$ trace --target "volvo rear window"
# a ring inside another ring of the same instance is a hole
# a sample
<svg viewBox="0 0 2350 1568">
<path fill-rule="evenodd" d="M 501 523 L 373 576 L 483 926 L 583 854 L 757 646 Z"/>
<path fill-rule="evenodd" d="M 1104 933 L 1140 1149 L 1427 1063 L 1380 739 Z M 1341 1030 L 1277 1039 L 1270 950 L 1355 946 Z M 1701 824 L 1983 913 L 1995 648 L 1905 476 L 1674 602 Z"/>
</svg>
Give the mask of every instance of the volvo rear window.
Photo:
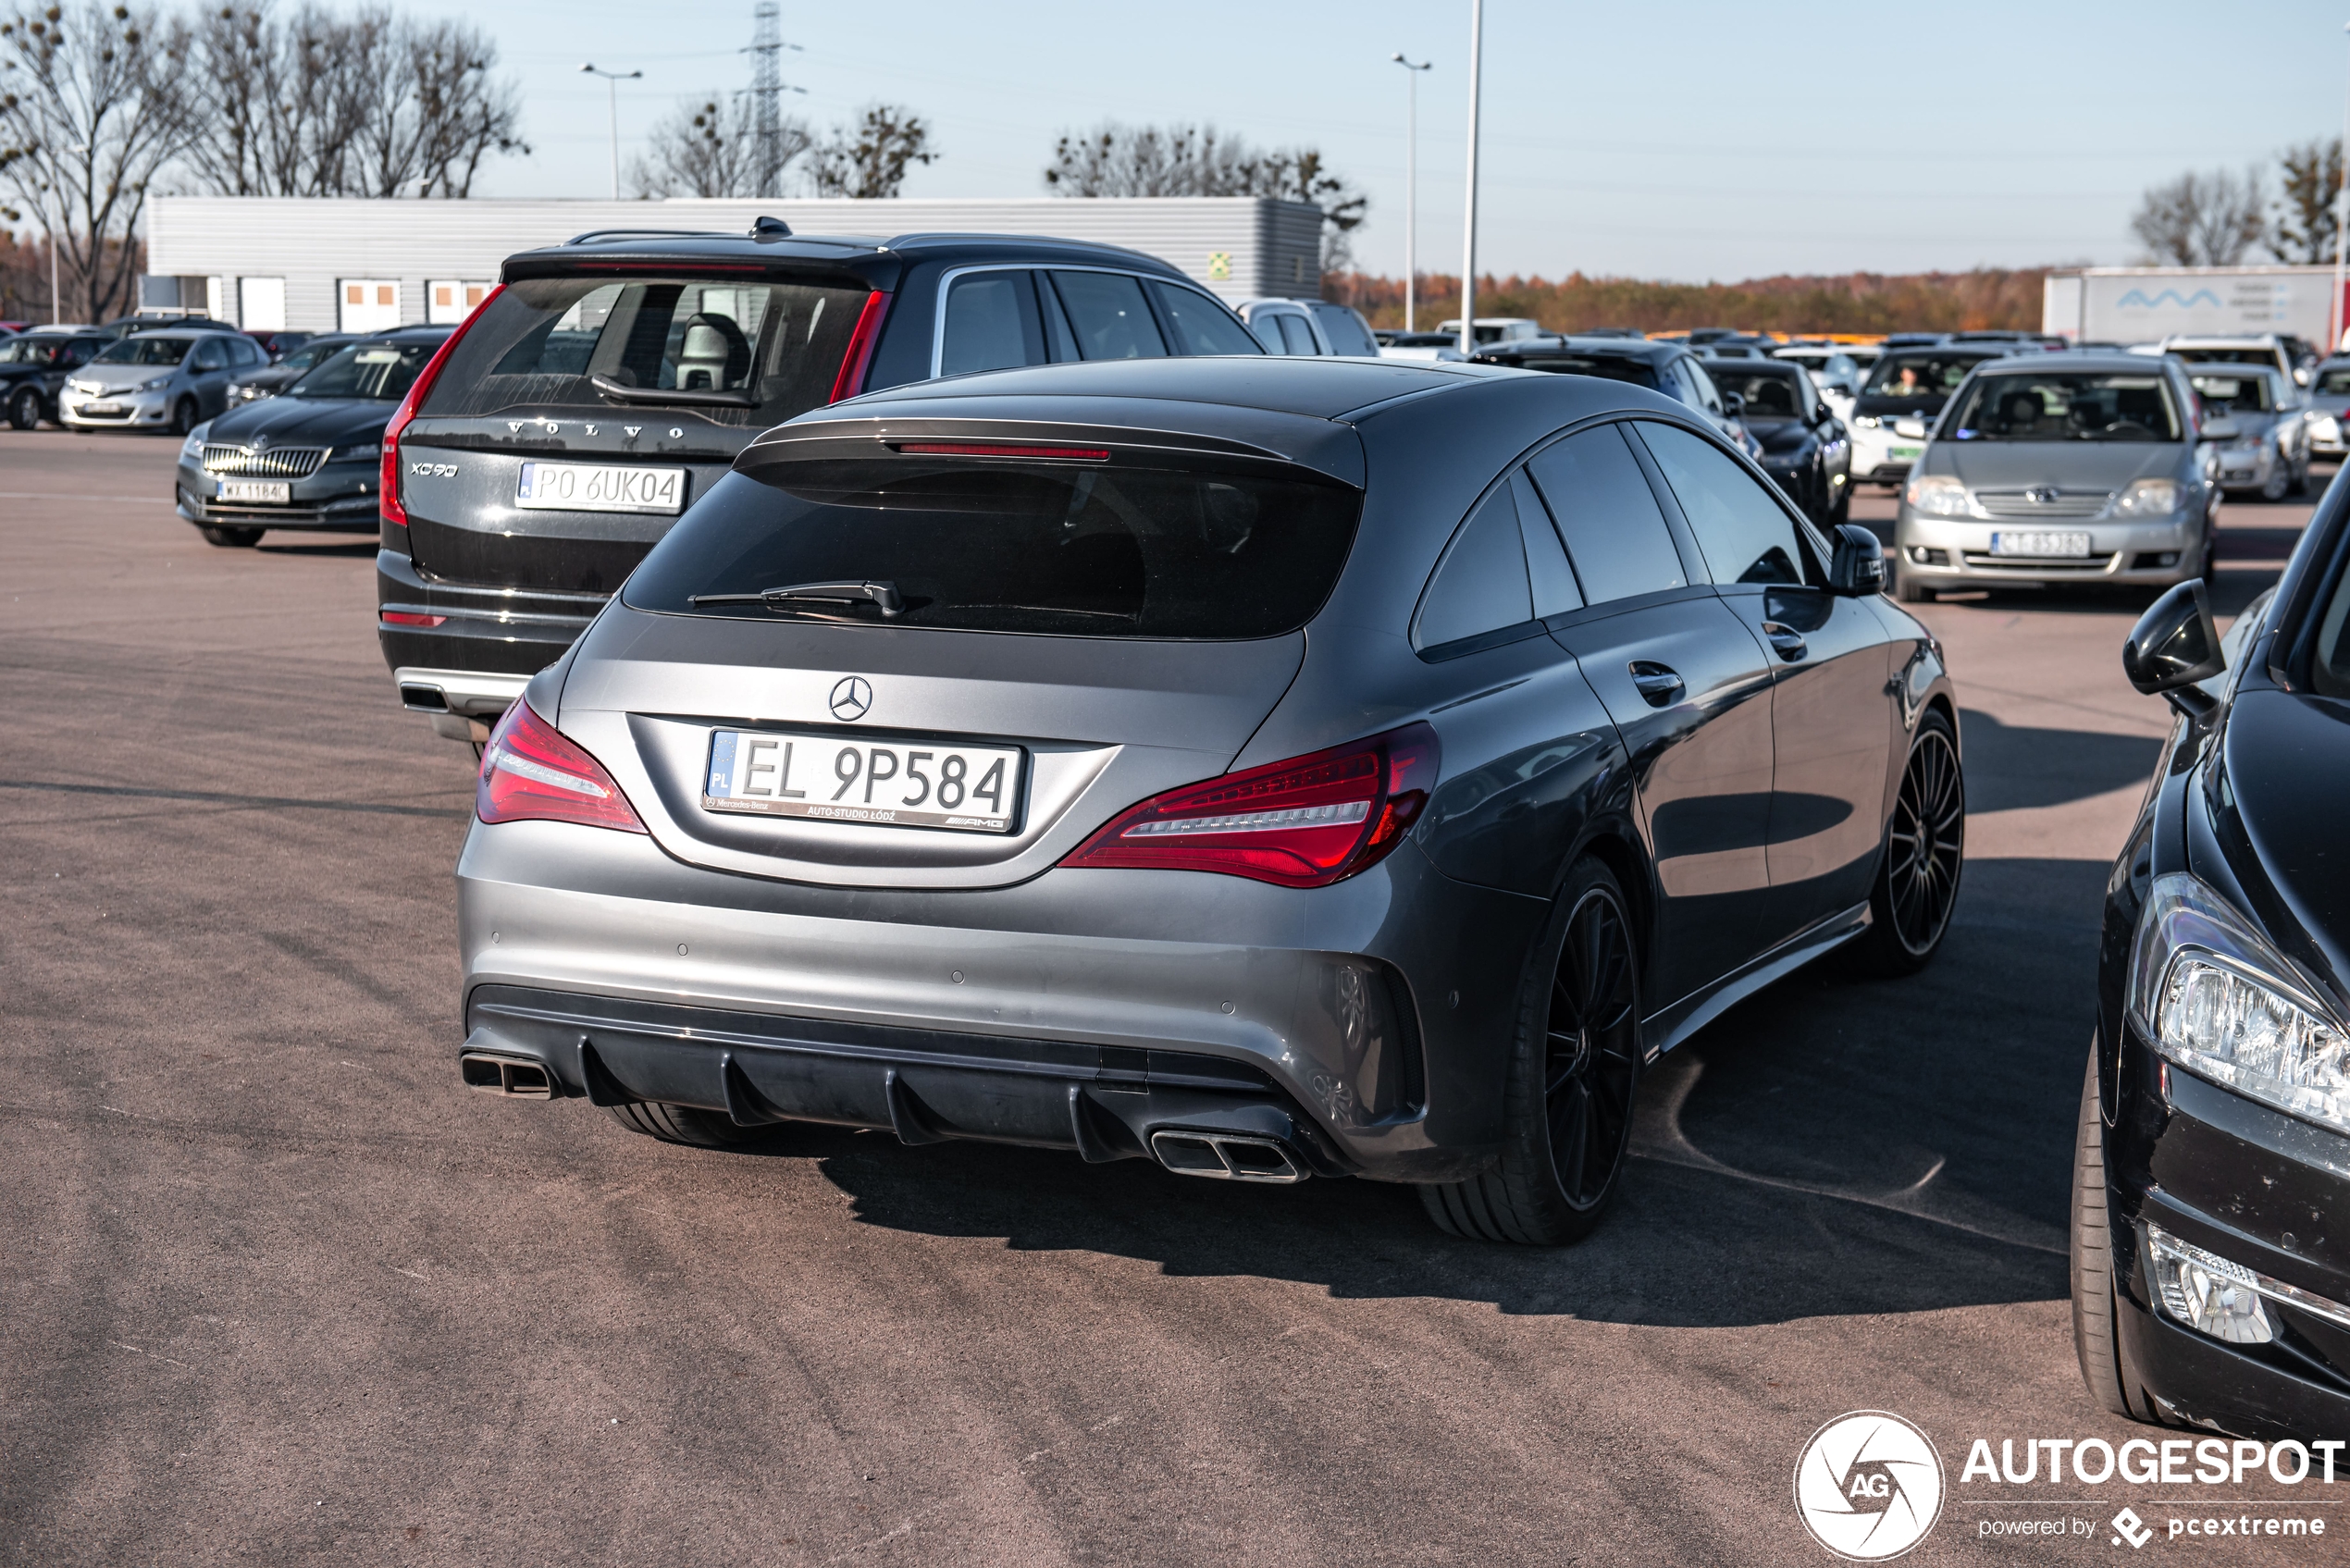
<svg viewBox="0 0 2350 1568">
<path fill-rule="evenodd" d="M 685 408 L 717 423 L 761 429 L 828 401 L 867 290 L 801 283 L 652 278 L 534 279 L 509 285 L 484 306 L 439 376 L 421 413 L 428 416 L 479 416 L 513 409 L 571 408 L 619 415 L 630 409 Z"/>
<path fill-rule="evenodd" d="M 986 462 L 911 455 L 797 463 L 729 475 L 689 511 L 627 581 L 623 599 L 637 610 L 785 621 L 799 620 L 1102 637 L 1224 640 L 1271 636 L 1302 627 L 1330 594 L 1351 547 L 1362 499 L 1355 490 L 1305 475 L 1063 462 Z"/>
</svg>

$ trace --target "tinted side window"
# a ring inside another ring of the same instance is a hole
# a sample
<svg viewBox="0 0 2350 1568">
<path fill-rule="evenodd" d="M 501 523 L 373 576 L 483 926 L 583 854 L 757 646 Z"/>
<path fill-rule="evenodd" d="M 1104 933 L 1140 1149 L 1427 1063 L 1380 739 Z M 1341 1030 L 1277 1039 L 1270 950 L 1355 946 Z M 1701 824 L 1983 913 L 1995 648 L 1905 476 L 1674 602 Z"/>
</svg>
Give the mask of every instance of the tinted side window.
<svg viewBox="0 0 2350 1568">
<path fill-rule="evenodd" d="M 950 284 L 945 316 L 940 374 L 951 375 L 1045 363 L 1043 325 L 1036 307 L 1032 278 L 1026 271 L 993 271 L 964 275 Z"/>
<path fill-rule="evenodd" d="M 1512 485 L 1505 483 L 1496 488 L 1453 538 L 1425 593 L 1416 625 L 1416 647 L 1429 648 L 1528 622 L 1533 618 L 1529 578 Z"/>
<path fill-rule="evenodd" d="M 1510 479 L 1528 564 L 1535 617 L 1543 618 L 1581 608 L 1584 601 L 1554 525 L 1524 468 L 1515 472 Z"/>
<path fill-rule="evenodd" d="M 1159 283 L 1152 284 L 1161 308 L 1172 325 L 1183 352 L 1195 355 L 1218 354 L 1261 354 L 1264 349 L 1227 311 L 1206 295 L 1186 288 Z"/>
<path fill-rule="evenodd" d="M 227 358 L 224 343 L 218 340 L 206 340 L 198 345 L 192 368 L 199 372 L 216 371 L 226 367 Z"/>
<path fill-rule="evenodd" d="M 1592 604 L 1686 586 L 1688 580 L 1663 512 L 1619 426 L 1607 425 L 1550 446 L 1528 464 L 1564 538 L 1585 598 Z"/>
<path fill-rule="evenodd" d="M 1723 414 L 1724 408 L 1718 390 L 1707 372 L 1694 359 L 1681 362 L 1681 371 L 1695 393 L 1699 406 L 1716 415 Z"/>
<path fill-rule="evenodd" d="M 1359 316 L 1348 307 L 1333 304 L 1309 304 L 1336 354 L 1349 356 L 1377 356 L 1378 345 L 1364 327 Z"/>
<path fill-rule="evenodd" d="M 1083 359 L 1090 361 L 1167 356 L 1168 349 L 1145 302 L 1139 279 L 1124 274 L 1065 271 L 1052 274 Z"/>
<path fill-rule="evenodd" d="M 1312 356 L 1321 352 L 1307 322 L 1301 316 L 1285 314 L 1276 317 L 1278 327 L 1284 340 L 1288 354 Z"/>
<path fill-rule="evenodd" d="M 1688 431 L 1656 423 L 1642 423 L 1640 432 L 1686 515 L 1716 583 L 1802 584 L 1802 556 L 1792 520 L 1751 475 L 1718 449 Z"/>
</svg>

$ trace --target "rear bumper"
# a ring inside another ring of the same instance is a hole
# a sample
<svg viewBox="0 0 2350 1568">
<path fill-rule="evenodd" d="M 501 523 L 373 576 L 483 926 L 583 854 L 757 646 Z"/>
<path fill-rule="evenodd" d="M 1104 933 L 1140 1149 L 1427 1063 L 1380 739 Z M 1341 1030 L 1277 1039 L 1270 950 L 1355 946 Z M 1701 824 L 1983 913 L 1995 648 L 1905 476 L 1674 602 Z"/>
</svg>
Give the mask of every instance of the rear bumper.
<svg viewBox="0 0 2350 1568">
<path fill-rule="evenodd" d="M 1070 1130 L 1072 1087 L 1115 1147 L 1135 1154 L 1154 1125 L 1243 1130 L 1276 1114 L 1292 1118 L 1311 1166 L 1404 1180 L 1446 1180 L 1482 1167 L 1499 1143 L 1503 1067 L 1524 963 L 1548 908 L 1541 901 L 1453 883 L 1408 844 L 1371 870 L 1329 889 L 1292 890 L 1206 873 L 1057 870 L 1015 887 L 950 892 L 808 886 L 685 867 L 639 834 L 529 821 L 472 827 L 457 870 L 468 1028 L 521 1043 L 572 1093 L 589 1092 L 577 1042 L 591 1041 L 623 1093 L 726 1111 L 724 1055 L 773 1114 L 870 1127 L 894 1126 L 884 1076 L 893 1070 L 914 1095 L 916 1122 L 946 1135 L 1082 1148 Z M 528 1006 L 554 1018 L 516 1019 L 510 993 L 562 998 Z M 1202 1121 L 1207 1093 L 1240 1121 Z"/>
<path fill-rule="evenodd" d="M 377 637 L 406 707 L 418 712 L 494 717 L 517 697 L 529 677 L 562 657 L 606 601 L 602 596 L 474 586 L 425 577 L 407 555 L 380 549 L 377 559 L 379 612 L 439 618 L 439 625 L 396 624 L 379 619 Z"/>
<path fill-rule="evenodd" d="M 2278 1338 L 2270 1344 L 2232 1345 L 2198 1332 L 2157 1307 L 2144 1227 L 2146 1222 L 2225 1259 L 2333 1303 L 2350 1304 L 2350 1246 L 2330 1219 L 2350 1211 L 2350 1140 L 2282 1115 L 2165 1064 L 2125 1028 L 2106 1160 L 2121 1334 L 2136 1373 L 2169 1414 L 2254 1437 L 2350 1438 L 2350 1329 L 2294 1306 L 2263 1301 Z"/>
</svg>

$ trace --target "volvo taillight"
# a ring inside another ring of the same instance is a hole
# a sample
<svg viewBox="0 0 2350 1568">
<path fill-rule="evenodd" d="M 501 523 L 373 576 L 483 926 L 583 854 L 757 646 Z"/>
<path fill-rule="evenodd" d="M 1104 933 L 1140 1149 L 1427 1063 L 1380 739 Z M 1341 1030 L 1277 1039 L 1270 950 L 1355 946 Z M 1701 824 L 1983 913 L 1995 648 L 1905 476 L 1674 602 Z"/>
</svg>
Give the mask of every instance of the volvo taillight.
<svg viewBox="0 0 2350 1568">
<path fill-rule="evenodd" d="M 421 371 L 392 414 L 381 440 L 378 491 L 380 521 L 403 527 L 409 523 L 400 490 L 400 438 L 405 427 L 413 421 L 454 349 L 503 290 L 501 283 L 458 325 Z"/>
<path fill-rule="evenodd" d="M 476 795 L 476 815 L 487 824 L 529 820 L 553 821 L 644 833 L 648 832 L 615 782 L 593 757 L 538 716 L 526 700 L 516 700 L 495 727 L 484 749 Z"/>
<path fill-rule="evenodd" d="M 1421 722 L 1355 743 L 1184 786 L 1146 800 L 1115 819 L 1062 862 L 1070 867 L 1192 870 L 1236 875 L 1293 887 L 1326 886 L 1367 869 L 1394 849 L 1424 807 L 1439 769 L 1439 740 L 1431 727 Z"/>
<path fill-rule="evenodd" d="M 870 364 L 892 295 L 877 290 L 870 293 L 854 326 L 828 401 L 835 403 L 861 392 Z"/>
</svg>

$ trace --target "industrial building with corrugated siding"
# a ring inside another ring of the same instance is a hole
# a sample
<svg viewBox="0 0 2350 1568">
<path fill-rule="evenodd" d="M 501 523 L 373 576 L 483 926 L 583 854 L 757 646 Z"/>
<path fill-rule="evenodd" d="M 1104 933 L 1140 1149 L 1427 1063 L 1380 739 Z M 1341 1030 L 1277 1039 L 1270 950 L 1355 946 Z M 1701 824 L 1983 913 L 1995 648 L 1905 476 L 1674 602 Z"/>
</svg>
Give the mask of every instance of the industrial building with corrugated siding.
<svg viewBox="0 0 2350 1568">
<path fill-rule="evenodd" d="M 197 309 L 251 330 L 370 330 L 408 324 L 456 322 L 489 290 L 505 256 L 600 229 L 746 231 L 757 216 L 776 216 L 802 234 L 872 237 L 949 232 L 1055 237 L 1122 246 L 1161 258 L 1231 302 L 1269 296 L 1313 296 L 1318 292 L 1321 214 L 1312 204 L 1263 198 L 927 200 L 383 200 L 175 196 L 150 201 L 142 307 Z"/>
</svg>

